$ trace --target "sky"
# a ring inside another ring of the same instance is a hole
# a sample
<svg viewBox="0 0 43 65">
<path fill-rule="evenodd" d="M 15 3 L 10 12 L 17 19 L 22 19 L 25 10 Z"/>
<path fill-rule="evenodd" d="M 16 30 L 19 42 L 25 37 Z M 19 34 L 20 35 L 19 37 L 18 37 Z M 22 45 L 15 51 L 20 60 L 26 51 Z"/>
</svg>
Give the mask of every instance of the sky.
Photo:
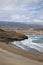
<svg viewBox="0 0 43 65">
<path fill-rule="evenodd" d="M 20 22 L 24 22 L 28 23 L 33 22 L 43 22 L 43 0 L 0 0 L 0 21 L 9 21 Z"/>
</svg>

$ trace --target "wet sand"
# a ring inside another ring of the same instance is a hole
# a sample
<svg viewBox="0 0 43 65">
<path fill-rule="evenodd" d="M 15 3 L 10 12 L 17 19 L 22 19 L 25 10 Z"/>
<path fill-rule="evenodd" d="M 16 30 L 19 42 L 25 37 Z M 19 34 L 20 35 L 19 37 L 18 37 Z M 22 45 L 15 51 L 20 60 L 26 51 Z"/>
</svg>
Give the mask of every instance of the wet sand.
<svg viewBox="0 0 43 65">
<path fill-rule="evenodd" d="M 42 62 L 43 64 L 43 55 L 35 54 L 21 50 L 21 49 L 14 48 L 4 42 L 0 42 L 0 48 L 1 48 L 8 51 L 8 52 L 12 52 L 11 53 L 19 55 L 26 58 L 34 61 L 34 60 L 38 62 Z M 1 56 L 3 60 L 4 60 L 4 57 Z M 2 54 L 0 51 L 0 56 Z M 1 59 L 0 57 L 0 61 L 1 63 Z M 8 55 L 7 57 L 9 57 Z M 6 59 L 7 59 L 6 57 L 5 61 Z M 12 63 L 11 65 L 13 65 Z M 26 65 L 28 65 L 27 63 Z M 4 55 L 3 54 L 3 56 L 4 56 Z M 11 58 L 11 60 L 12 60 L 12 59 Z M 4 64 L 4 61 L 3 62 Z M 7 62 L 8 61 L 6 61 L 6 62 Z M 22 62 L 22 61 L 21 60 L 21 62 Z M 16 65 L 17 65 L 17 64 L 16 63 Z M 18 63 L 18 65 L 19 65 L 19 64 Z M 21 64 L 20 63 L 20 65 L 21 65 Z M 23 65 L 23 64 L 22 63 L 22 65 Z"/>
</svg>

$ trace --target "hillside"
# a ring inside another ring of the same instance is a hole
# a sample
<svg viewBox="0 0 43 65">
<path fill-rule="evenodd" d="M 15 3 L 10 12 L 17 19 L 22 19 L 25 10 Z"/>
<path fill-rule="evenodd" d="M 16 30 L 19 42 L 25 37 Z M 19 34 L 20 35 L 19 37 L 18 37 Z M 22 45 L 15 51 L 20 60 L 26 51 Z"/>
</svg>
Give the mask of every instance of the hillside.
<svg viewBox="0 0 43 65">
<path fill-rule="evenodd" d="M 13 41 L 18 41 L 23 40 L 29 38 L 23 34 L 17 33 L 14 31 L 5 31 L 1 29 L 0 30 L 0 41 L 10 42 Z"/>
</svg>

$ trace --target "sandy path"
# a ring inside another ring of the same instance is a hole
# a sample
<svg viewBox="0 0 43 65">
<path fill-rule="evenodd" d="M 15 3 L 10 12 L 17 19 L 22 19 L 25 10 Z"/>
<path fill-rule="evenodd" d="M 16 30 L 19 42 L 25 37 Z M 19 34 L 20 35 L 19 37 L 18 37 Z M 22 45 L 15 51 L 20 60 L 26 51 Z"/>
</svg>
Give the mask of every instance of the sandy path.
<svg viewBox="0 0 43 65">
<path fill-rule="evenodd" d="M 0 48 L 0 65 L 43 65 L 43 63 L 32 60 L 26 58 L 19 55 L 17 55 L 7 51 Z"/>
</svg>

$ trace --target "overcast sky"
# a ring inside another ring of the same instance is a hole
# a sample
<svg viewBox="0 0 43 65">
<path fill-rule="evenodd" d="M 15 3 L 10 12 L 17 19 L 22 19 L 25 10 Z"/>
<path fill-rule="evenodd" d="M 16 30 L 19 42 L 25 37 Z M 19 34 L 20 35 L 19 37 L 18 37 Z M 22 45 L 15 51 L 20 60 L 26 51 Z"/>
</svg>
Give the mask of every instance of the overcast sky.
<svg viewBox="0 0 43 65">
<path fill-rule="evenodd" d="M 8 21 L 21 22 L 43 22 L 43 0 L 0 0 L 0 21 Z"/>
</svg>

